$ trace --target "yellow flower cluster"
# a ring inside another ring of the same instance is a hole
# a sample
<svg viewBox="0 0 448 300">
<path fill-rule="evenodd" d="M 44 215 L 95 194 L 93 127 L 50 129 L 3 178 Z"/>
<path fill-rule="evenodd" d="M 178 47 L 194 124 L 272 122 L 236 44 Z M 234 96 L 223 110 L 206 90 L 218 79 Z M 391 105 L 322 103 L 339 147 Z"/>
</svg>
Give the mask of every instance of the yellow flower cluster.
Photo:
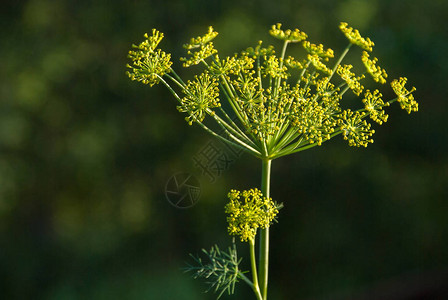
<svg viewBox="0 0 448 300">
<path fill-rule="evenodd" d="M 374 121 L 381 125 L 383 122 L 387 122 L 388 116 L 383 109 L 384 107 L 389 106 L 388 102 L 384 103 L 382 99 L 381 100 L 382 94 L 378 91 L 380 90 L 375 90 L 371 94 L 370 90 L 366 90 L 364 99 L 361 101 L 364 103 L 366 111 L 370 114 L 370 118 Z"/>
<path fill-rule="evenodd" d="M 382 84 L 386 83 L 387 74 L 385 70 L 378 66 L 376 64 L 378 60 L 377 58 L 369 59 L 369 54 L 365 51 L 363 51 L 362 58 L 361 56 L 362 61 L 366 68 L 368 73 L 372 76 L 375 81 L 380 83 Z"/>
<path fill-rule="evenodd" d="M 186 119 L 190 126 L 194 122 L 202 122 L 207 114 L 212 115 L 214 114 L 213 108 L 220 107 L 219 98 L 218 99 L 219 93 L 218 83 L 215 77 L 211 77 L 208 73 L 203 73 L 198 76 L 196 76 L 194 81 L 188 81 L 184 93 L 187 95 L 181 99 L 181 104 L 176 108 L 181 112 L 186 112 L 190 115 Z"/>
<path fill-rule="evenodd" d="M 313 54 L 308 54 L 308 56 L 307 56 L 310 63 L 318 70 L 328 75 L 331 74 L 331 70 L 322 62 L 322 58 L 320 57 L 316 54 L 312 55 Z"/>
<path fill-rule="evenodd" d="M 401 76 L 398 80 L 396 79 L 391 82 L 391 85 L 394 91 L 397 96 L 397 100 L 400 104 L 401 108 L 405 110 L 409 113 L 418 111 L 418 104 L 416 100 L 415 102 L 414 96 L 411 94 L 416 90 L 413 86 L 409 92 L 405 87 L 406 81 L 407 83 L 407 78 Z"/>
<path fill-rule="evenodd" d="M 334 131 L 335 124 L 330 112 L 327 108 L 330 98 L 326 98 L 328 104 L 324 101 L 321 103 L 312 100 L 304 101 L 299 105 L 295 106 L 291 116 L 292 123 L 310 144 L 314 144 L 315 143 L 320 146 L 325 141 L 330 139 L 331 135 Z"/>
<path fill-rule="evenodd" d="M 139 81 L 145 84 L 153 85 L 159 83 L 161 77 L 165 74 L 170 72 L 172 63 L 170 60 L 171 55 L 164 52 L 156 48 L 163 38 L 163 34 L 155 29 L 153 29 L 151 37 L 146 33 L 144 34 L 145 40 L 138 45 L 132 45 L 136 50 L 129 51 L 128 56 L 132 61 L 132 65 L 128 65 L 126 66 L 132 70 L 126 72 L 131 79 L 132 80 Z"/>
<path fill-rule="evenodd" d="M 306 33 L 303 32 L 298 29 L 290 30 L 291 29 L 285 30 L 285 31 L 281 29 L 282 24 L 278 23 L 277 24 L 272 26 L 271 30 L 269 32 L 272 36 L 278 39 L 293 43 L 300 42 L 304 40 L 308 37 Z"/>
<path fill-rule="evenodd" d="M 259 41 L 257 46 L 253 47 L 249 47 L 244 51 L 242 53 L 243 55 L 254 58 L 255 59 L 259 57 L 269 56 L 274 54 L 275 52 L 274 47 L 271 45 L 270 44 L 267 48 L 263 47 L 262 46 L 262 41 Z"/>
<path fill-rule="evenodd" d="M 191 57 L 189 58 L 184 57 L 180 60 L 184 62 L 183 67 L 188 67 L 199 64 L 207 58 L 217 53 L 217 51 L 214 47 L 212 40 L 219 34 L 214 31 L 212 26 L 210 26 L 208 31 L 205 35 L 190 39 L 192 40 L 188 43 L 183 46 L 187 50 L 187 54 Z"/>
<path fill-rule="evenodd" d="M 324 46 L 321 44 L 317 45 L 313 44 L 308 41 L 305 41 L 302 43 L 304 48 L 308 53 L 312 55 L 316 55 L 327 60 L 329 59 L 327 58 L 332 58 L 334 57 L 334 53 L 332 49 L 328 48 L 327 50 L 324 50 Z"/>
<path fill-rule="evenodd" d="M 349 25 L 345 22 L 341 22 L 339 27 L 340 29 L 345 35 L 350 42 L 351 43 L 357 45 L 365 50 L 369 51 L 371 52 L 373 48 L 374 44 L 369 38 L 363 38 L 360 34 L 358 30 L 352 28 L 347 26 Z"/>
<path fill-rule="evenodd" d="M 291 56 L 289 56 L 286 60 L 285 58 L 285 63 L 289 68 L 294 69 L 303 69 L 304 67 L 302 63 L 301 63 Z"/>
<path fill-rule="evenodd" d="M 337 72 L 340 76 L 347 84 L 349 88 L 353 91 L 353 93 L 359 96 L 364 88 L 359 81 L 360 80 L 365 77 L 363 75 L 359 77 L 355 77 L 355 74 L 350 70 L 354 67 L 351 65 L 345 65 L 343 66 L 339 65 L 337 69 Z"/>
<path fill-rule="evenodd" d="M 367 123 L 364 119 L 366 117 L 366 113 L 358 112 L 359 111 L 353 112 L 349 109 L 343 111 L 339 120 L 339 124 L 342 131 L 343 136 L 345 140 L 348 140 L 349 146 L 353 146 L 360 147 L 360 146 L 367 147 L 368 143 L 373 143 L 373 139 L 371 137 L 375 131 L 371 128 L 371 124 Z"/>
<path fill-rule="evenodd" d="M 265 77 L 269 76 L 273 78 L 286 78 L 288 77 L 286 72 L 287 70 L 288 69 L 284 66 L 280 67 L 280 63 L 278 58 L 276 56 L 272 55 L 267 58 L 264 62 L 262 70 L 262 75 L 263 73 Z"/>
<path fill-rule="evenodd" d="M 278 206 L 269 198 L 264 197 L 260 190 L 256 189 L 245 190 L 241 192 L 236 190 L 231 190 L 228 195 L 230 202 L 225 207 L 225 212 L 230 215 L 227 217 L 228 227 L 228 231 L 230 235 L 235 235 L 240 236 L 241 241 L 254 241 L 258 228 L 264 229 L 270 226 L 275 217 L 278 213 Z"/>
<path fill-rule="evenodd" d="M 364 75 L 359 76 L 353 72 L 353 64 L 341 64 L 353 43 L 364 49 L 361 59 L 367 71 L 377 83 L 385 84 L 387 76 L 386 71 L 377 65 L 378 59 L 370 57 L 368 51 L 372 51 L 373 43 L 369 38 L 363 38 L 358 31 L 350 27 L 345 23 L 341 23 L 339 27 L 351 43 L 343 52 L 331 70 L 325 63 L 334 56 L 333 50 L 324 48 L 323 44 L 313 44 L 307 41 L 307 35 L 299 30 L 281 30 L 281 24 L 273 25 L 270 31 L 271 35 L 285 42 L 280 56 L 277 56 L 273 46 L 264 46 L 261 41 L 238 54 L 223 59 L 219 57 L 212 41 L 219 34 L 210 27 L 204 35 L 192 39 L 184 46 L 188 54 L 187 58 L 181 58 L 185 67 L 200 64 L 204 65 L 205 71 L 193 80 L 186 83 L 171 69 L 170 55 L 156 48 L 162 39 L 163 34 L 154 29 L 151 36 L 145 35 L 146 40 L 138 45 L 134 45 L 129 55 L 132 61 L 128 75 L 131 79 L 152 85 L 161 82 L 166 86 L 179 102 L 178 110 L 187 113 L 186 121 L 191 125 L 195 122 L 205 130 L 235 146 L 240 146 L 257 157 L 273 159 L 304 150 L 321 144 L 340 133 L 353 146 L 367 146 L 374 132 L 366 120 L 368 116 L 379 125 L 387 121 L 388 117 L 383 108 L 396 101 L 409 113 L 418 110 L 418 104 L 411 93 L 416 89 L 405 89 L 406 77 L 392 81 L 391 85 L 398 97 L 388 102 L 383 101 L 381 93 L 374 89 L 366 91 L 362 100 L 364 107 L 354 112 L 350 110 L 343 111 L 340 104 L 343 96 L 349 88 L 359 97 L 365 88 L 360 82 Z M 288 43 L 301 42 L 306 56 L 300 60 L 286 54 Z M 224 133 L 219 134 L 203 122 L 207 115 L 213 118 Z M 224 97 L 229 102 L 230 114 L 223 109 L 216 109 Z M 175 89 L 179 89 L 185 95 L 181 98 Z M 338 82 L 335 72 L 344 81 Z M 174 83 L 174 88 L 167 83 Z"/>
<path fill-rule="evenodd" d="M 214 31 L 213 27 L 209 25 L 208 31 L 207 33 L 201 36 L 199 36 L 195 38 L 191 38 L 191 39 L 189 43 L 182 45 L 185 49 L 189 50 L 202 47 L 212 41 L 218 34 L 218 32 Z"/>
</svg>

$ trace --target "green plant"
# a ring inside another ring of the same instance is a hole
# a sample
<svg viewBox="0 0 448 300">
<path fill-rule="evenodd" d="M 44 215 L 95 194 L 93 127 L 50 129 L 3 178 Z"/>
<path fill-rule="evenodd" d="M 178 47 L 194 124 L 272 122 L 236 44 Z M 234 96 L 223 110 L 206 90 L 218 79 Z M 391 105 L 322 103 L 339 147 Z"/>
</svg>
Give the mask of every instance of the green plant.
<svg viewBox="0 0 448 300">
<path fill-rule="evenodd" d="M 338 135 L 342 135 L 350 146 L 365 147 L 372 142 L 374 132 L 368 119 L 381 125 L 389 119 L 384 108 L 395 102 L 409 113 L 419 109 L 412 93 L 416 88 L 406 89 L 407 78 L 393 79 L 390 84 L 397 97 L 385 102 L 379 89 L 367 90 L 361 82 L 368 73 L 372 80 L 366 84 L 386 84 L 387 72 L 377 65 L 377 58 L 369 58 L 375 44 L 368 38 L 364 38 L 346 23 L 341 23 L 339 28 L 350 42 L 330 69 L 327 64 L 334 56 L 334 51 L 309 42 L 305 33 L 299 30 L 281 30 L 281 24 L 273 25 L 270 34 L 284 43 L 278 57 L 273 46 L 264 47 L 261 40 L 257 45 L 231 57 L 220 58 L 212 41 L 218 34 L 211 26 L 205 35 L 192 39 L 184 46 L 188 55 L 182 59 L 184 67 L 202 64 L 205 71 L 185 83 L 171 67 L 170 55 L 157 48 L 164 35 L 154 28 L 151 35 L 145 34 L 145 40 L 128 53 L 132 61 L 127 74 L 133 79 L 151 86 L 161 82 L 166 86 L 178 101 L 177 109 L 186 115 L 187 124 L 196 124 L 214 136 L 234 146 L 239 147 L 261 160 L 261 190 L 255 189 L 240 192 L 233 190 L 228 195 L 230 201 L 226 206 L 229 234 L 239 236 L 241 241 L 250 243 L 251 280 L 240 270 L 235 248 L 230 248 L 229 253 L 222 252 L 216 247 L 206 253 L 209 262 L 205 263 L 199 258 L 195 258 L 196 266 L 189 266 L 195 277 L 204 277 L 209 279 L 212 288 L 219 292 L 219 297 L 224 291 L 233 292 L 235 282 L 240 279 L 249 284 L 258 299 L 266 300 L 268 291 L 269 243 L 269 229 L 281 206 L 270 199 L 270 184 L 271 164 L 274 159 L 318 146 Z M 355 75 L 353 65 L 342 63 L 353 44 L 362 48 L 361 60 L 366 70 L 360 75 Z M 340 107 L 342 98 L 349 90 L 356 96 L 362 96 L 361 107 L 354 109 Z M 300 42 L 304 49 L 305 58 L 300 60 L 286 54 L 288 45 Z M 255 257 L 255 238 L 258 233 L 260 250 L 258 264 Z M 226 101 L 226 110 L 221 105 L 221 100 Z M 219 131 L 210 126 L 213 121 Z"/>
</svg>

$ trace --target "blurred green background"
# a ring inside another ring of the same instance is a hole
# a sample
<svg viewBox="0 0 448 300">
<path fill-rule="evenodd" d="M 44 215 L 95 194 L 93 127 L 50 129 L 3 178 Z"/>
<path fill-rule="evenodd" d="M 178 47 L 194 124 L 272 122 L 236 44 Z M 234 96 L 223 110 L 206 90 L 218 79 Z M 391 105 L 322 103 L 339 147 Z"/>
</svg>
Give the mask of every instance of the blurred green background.
<svg viewBox="0 0 448 300">
<path fill-rule="evenodd" d="M 280 22 L 286 27 L 303 29 L 313 42 L 323 43 L 338 53 L 346 46 L 346 40 L 337 27 L 340 21 L 346 21 L 376 42 L 375 54 L 392 78 L 407 76 L 410 84 L 418 87 L 415 96 L 420 103 L 420 111 L 409 116 L 395 105 L 390 110 L 390 119 L 384 126 L 376 127 L 375 143 L 365 149 L 351 148 L 339 137 L 318 148 L 273 162 L 272 197 L 285 203 L 279 222 L 272 229 L 270 299 L 448 299 L 448 169 L 446 115 L 447 111 L 448 37 L 448 2 L 444 0 L 356 0 L 254 1 L 194 0 L 62 1 L 33 0 L 2 2 L 0 10 L 0 299 L 216 299 L 202 281 L 195 281 L 181 271 L 190 252 L 195 253 L 216 243 L 225 249 L 230 244 L 223 209 L 229 189 L 259 186 L 260 168 L 258 161 L 246 155 L 235 161 L 212 183 L 191 160 L 212 138 L 197 127 L 187 125 L 169 93 L 161 86 L 150 88 L 129 80 L 125 74 L 126 56 L 131 44 L 141 41 L 143 33 L 156 27 L 167 36 L 160 46 L 173 54 L 174 66 L 185 78 L 192 75 L 181 68 L 178 58 L 185 55 L 181 45 L 212 25 L 220 34 L 215 43 L 222 55 L 229 55 L 254 45 L 259 39 L 280 46 L 266 33 L 272 24 Z M 164 190 L 169 177 L 179 171 L 193 173 L 201 183 L 201 200 L 191 209 L 177 210 L 166 201 Z M 226 299 L 252 299 L 251 291 L 241 283 L 235 297 Z M 245 245 L 238 244 L 240 255 L 247 257 Z"/>
</svg>

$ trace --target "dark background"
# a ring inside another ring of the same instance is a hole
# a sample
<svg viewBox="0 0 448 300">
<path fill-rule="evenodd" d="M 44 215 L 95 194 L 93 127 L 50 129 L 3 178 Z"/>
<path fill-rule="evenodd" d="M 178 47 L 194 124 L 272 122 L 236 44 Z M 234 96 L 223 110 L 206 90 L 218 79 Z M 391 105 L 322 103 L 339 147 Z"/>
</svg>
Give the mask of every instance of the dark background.
<svg viewBox="0 0 448 300">
<path fill-rule="evenodd" d="M 421 107 L 418 113 L 408 115 L 396 105 L 389 110 L 391 117 L 385 125 L 376 128 L 375 142 L 366 149 L 351 148 L 339 137 L 317 148 L 274 161 L 271 192 L 274 199 L 286 204 L 272 232 L 270 299 L 448 299 L 448 252 L 447 131 L 446 127 L 448 58 L 448 2 L 444 0 L 308 1 L 233 1 L 190 0 L 186 1 L 115 1 L 33 0 L 2 3 L 0 12 L 0 298 L 8 299 L 214 299 L 216 295 L 203 293 L 206 285 L 181 272 L 190 252 L 195 253 L 216 243 L 225 249 L 229 244 L 223 208 L 228 190 L 259 186 L 260 162 L 245 154 L 236 160 L 212 183 L 191 160 L 213 139 L 198 127 L 188 125 L 176 110 L 174 98 L 160 85 L 152 88 L 130 81 L 124 73 L 130 44 L 141 41 L 143 33 L 156 27 L 167 35 L 161 47 L 173 54 L 174 68 L 188 78 L 190 73 L 182 69 L 178 59 L 184 52 L 181 45 L 213 25 L 220 34 L 215 43 L 222 56 L 238 52 L 262 39 L 268 44 L 280 45 L 266 33 L 272 24 L 280 22 L 287 28 L 299 28 L 307 33 L 312 41 L 333 48 L 337 55 L 347 44 L 337 27 L 340 21 L 346 21 L 376 42 L 375 54 L 392 78 L 407 76 Z M 167 180 L 176 172 L 190 172 L 201 182 L 201 200 L 191 209 L 177 210 L 166 201 L 164 191 Z M 251 290 L 241 283 L 233 299 L 252 299 Z M 240 254 L 247 261 L 245 245 L 239 244 Z"/>
</svg>

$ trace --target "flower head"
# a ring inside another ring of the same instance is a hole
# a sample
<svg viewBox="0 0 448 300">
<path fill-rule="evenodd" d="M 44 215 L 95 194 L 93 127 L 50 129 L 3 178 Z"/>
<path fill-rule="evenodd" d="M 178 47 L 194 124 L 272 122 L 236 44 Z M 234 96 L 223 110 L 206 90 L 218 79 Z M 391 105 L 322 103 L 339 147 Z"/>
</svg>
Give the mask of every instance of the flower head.
<svg viewBox="0 0 448 300">
<path fill-rule="evenodd" d="M 208 43 L 212 41 L 218 34 L 218 32 L 214 31 L 213 27 L 209 25 L 208 32 L 202 36 L 199 36 L 195 38 L 191 38 L 189 43 L 185 44 L 184 45 L 183 47 L 188 50 L 199 48 L 204 46 Z"/>
<path fill-rule="evenodd" d="M 289 56 L 284 62 L 287 67 L 293 69 L 303 69 L 304 67 L 305 66 L 294 58 L 295 57 Z"/>
<path fill-rule="evenodd" d="M 128 56 L 132 61 L 132 65 L 128 65 L 126 66 L 132 70 L 127 72 L 127 75 L 133 80 L 139 81 L 145 84 L 153 85 L 159 83 L 161 77 L 165 74 L 170 72 L 172 63 L 170 60 L 171 55 L 164 52 L 156 48 L 163 38 L 163 34 L 155 29 L 153 29 L 151 37 L 147 34 L 143 35 L 146 39 L 138 45 L 133 45 L 131 46 L 137 50 L 130 50 Z"/>
<path fill-rule="evenodd" d="M 415 102 L 414 96 L 411 94 L 416 90 L 413 86 L 410 91 L 405 88 L 406 81 L 407 83 L 407 78 L 401 76 L 398 80 L 396 79 L 391 82 L 391 85 L 394 91 L 397 96 L 397 100 L 400 104 L 401 108 L 405 110 L 409 113 L 413 111 L 418 111 L 418 104 L 416 100 Z"/>
<path fill-rule="evenodd" d="M 334 57 L 334 53 L 332 49 L 328 48 L 327 50 L 324 50 L 324 48 L 322 44 L 317 45 L 313 44 L 308 41 L 305 41 L 302 43 L 304 48 L 308 53 L 312 55 L 316 55 L 327 60 L 329 59 L 327 58 L 332 58 Z"/>
<path fill-rule="evenodd" d="M 331 74 L 331 70 L 322 62 L 322 58 L 316 54 L 308 54 L 308 56 L 307 56 L 309 61 L 315 68 L 315 69 L 320 71 L 327 75 Z"/>
<path fill-rule="evenodd" d="M 273 202 L 271 198 L 264 197 L 260 190 L 256 189 L 245 190 L 241 192 L 236 190 L 231 190 L 228 195 L 230 202 L 225 207 L 225 212 L 230 215 L 227 218 L 228 224 L 228 230 L 230 235 L 236 235 L 240 236 L 241 241 L 253 241 L 259 228 L 263 229 L 269 227 L 277 214 L 280 206 Z"/>
<path fill-rule="evenodd" d="M 269 76 L 273 78 L 287 78 L 288 74 L 286 73 L 287 69 L 285 66 L 280 67 L 280 63 L 278 58 L 276 56 L 272 55 L 265 60 L 262 69 L 262 73 L 265 77 Z"/>
<path fill-rule="evenodd" d="M 345 22 L 341 22 L 339 27 L 340 29 L 351 43 L 357 45 L 365 50 L 369 51 L 371 52 L 373 48 L 374 44 L 369 38 L 363 38 L 360 34 L 358 30 L 352 28 L 347 26 L 349 25 Z"/>
<path fill-rule="evenodd" d="M 362 61 L 366 68 L 368 73 L 372 76 L 375 81 L 380 83 L 382 84 L 386 83 L 387 74 L 385 70 L 376 65 L 376 64 L 378 60 L 377 58 L 369 59 L 369 54 L 365 51 L 363 51 L 362 57 Z"/>
<path fill-rule="evenodd" d="M 361 85 L 359 81 L 364 77 L 363 75 L 359 77 L 355 77 L 355 74 L 350 70 L 354 67 L 351 65 L 342 65 L 344 66 L 339 65 L 337 69 L 337 72 L 340 76 L 346 83 L 348 86 L 353 92 L 355 94 L 358 96 L 360 95 L 364 87 Z"/>
<path fill-rule="evenodd" d="M 285 31 L 281 29 L 282 24 L 278 23 L 276 25 L 272 25 L 272 27 L 270 31 L 269 32 L 272 36 L 278 39 L 293 43 L 299 42 L 305 40 L 308 36 L 303 32 L 298 29 L 290 30 L 291 29 L 285 30 Z"/>
<path fill-rule="evenodd" d="M 214 47 L 212 40 L 219 34 L 214 31 L 212 26 L 210 26 L 207 33 L 205 35 L 194 38 L 191 39 L 189 43 L 183 45 L 184 48 L 187 49 L 187 54 L 191 57 L 187 58 L 185 57 L 181 58 L 181 61 L 184 61 L 183 67 L 189 67 L 198 64 L 203 61 L 207 58 L 217 53 L 217 51 Z"/>
<path fill-rule="evenodd" d="M 367 147 L 368 143 L 373 143 L 373 139 L 371 137 L 375 131 L 371 128 L 371 124 L 367 123 L 364 119 L 366 115 L 365 113 L 353 112 L 349 109 L 348 110 L 344 110 L 339 120 L 339 124 L 343 134 L 344 139 L 349 141 L 349 146 L 355 146 L 359 147 L 362 146 Z"/>
<path fill-rule="evenodd" d="M 198 76 L 196 76 L 194 81 L 188 81 L 184 93 L 187 95 L 181 99 L 181 105 L 176 108 L 181 112 L 186 112 L 190 115 L 185 119 L 191 126 L 193 122 L 202 122 L 207 114 L 211 115 L 215 114 L 212 109 L 220 106 L 218 97 L 219 95 L 218 83 L 215 77 L 211 77 L 208 73 L 203 73 Z"/>
<path fill-rule="evenodd" d="M 267 48 L 263 47 L 262 46 L 262 41 L 259 41 L 257 45 L 258 46 L 252 47 L 247 48 L 246 50 L 242 52 L 242 54 L 253 58 L 255 59 L 255 58 L 273 55 L 275 52 L 274 47 L 271 45 L 270 44 Z"/>
<path fill-rule="evenodd" d="M 350 146 L 365 146 L 373 142 L 371 138 L 374 132 L 367 120 L 367 116 L 380 125 L 389 119 L 383 108 L 396 101 L 409 113 L 418 110 L 418 104 L 411 93 L 416 89 L 405 89 L 406 77 L 392 81 L 391 85 L 398 98 L 383 102 L 381 93 L 377 89 L 367 90 L 361 97 L 364 87 L 361 82 L 365 75 L 355 74 L 353 65 L 342 63 L 353 43 L 364 49 L 361 59 L 367 71 L 375 81 L 382 84 L 386 82 L 387 72 L 377 65 L 378 58 L 368 56 L 374 44 L 369 38 L 362 37 L 358 30 L 349 27 L 347 23 L 340 23 L 340 29 L 350 42 L 349 46 L 344 50 L 332 69 L 328 67 L 326 62 L 335 55 L 333 50 L 325 48 L 322 44 L 313 44 L 307 41 L 307 35 L 299 30 L 283 30 L 280 24 L 273 25 L 269 33 L 284 42 L 282 52 L 278 56 L 273 46 L 266 46 L 260 41 L 256 45 L 230 57 L 220 58 L 213 44 L 213 40 L 219 34 L 210 27 L 204 35 L 193 38 L 185 46 L 188 56 L 181 59 L 186 67 L 201 63 L 206 70 L 194 79 L 185 83 L 171 68 L 170 55 L 156 49 L 164 35 L 155 30 L 151 36 L 145 35 L 146 40 L 130 52 L 129 56 L 133 60 L 132 71 L 127 73 L 131 78 L 151 85 L 162 81 L 179 102 L 178 110 L 186 113 L 186 119 L 189 124 L 196 122 L 204 129 L 228 143 L 246 150 L 258 158 L 275 159 L 321 145 L 326 141 L 340 134 L 347 140 Z M 349 89 L 362 99 L 363 106 L 356 111 L 341 108 L 342 98 Z M 292 57 L 287 50 L 288 43 L 301 43 L 306 52 L 304 57 Z M 216 121 L 216 127 L 203 124 L 204 119 L 209 115 L 211 121 Z M 254 229 L 246 224 L 245 240 Z M 227 100 L 226 108 L 218 109 L 221 99 Z M 231 232 L 243 232 L 243 227 L 234 227 Z M 222 131 L 216 132 L 218 126 Z"/>
<path fill-rule="evenodd" d="M 374 90 L 373 94 L 372 92 L 371 94 L 370 90 L 366 90 L 365 94 L 365 98 L 361 101 L 364 103 L 366 111 L 369 113 L 371 119 L 381 125 L 382 123 L 387 121 L 388 117 L 383 108 L 383 107 L 388 106 L 390 106 L 388 102 L 384 103 L 382 99 L 381 100 L 382 95 L 378 90 Z"/>
</svg>

